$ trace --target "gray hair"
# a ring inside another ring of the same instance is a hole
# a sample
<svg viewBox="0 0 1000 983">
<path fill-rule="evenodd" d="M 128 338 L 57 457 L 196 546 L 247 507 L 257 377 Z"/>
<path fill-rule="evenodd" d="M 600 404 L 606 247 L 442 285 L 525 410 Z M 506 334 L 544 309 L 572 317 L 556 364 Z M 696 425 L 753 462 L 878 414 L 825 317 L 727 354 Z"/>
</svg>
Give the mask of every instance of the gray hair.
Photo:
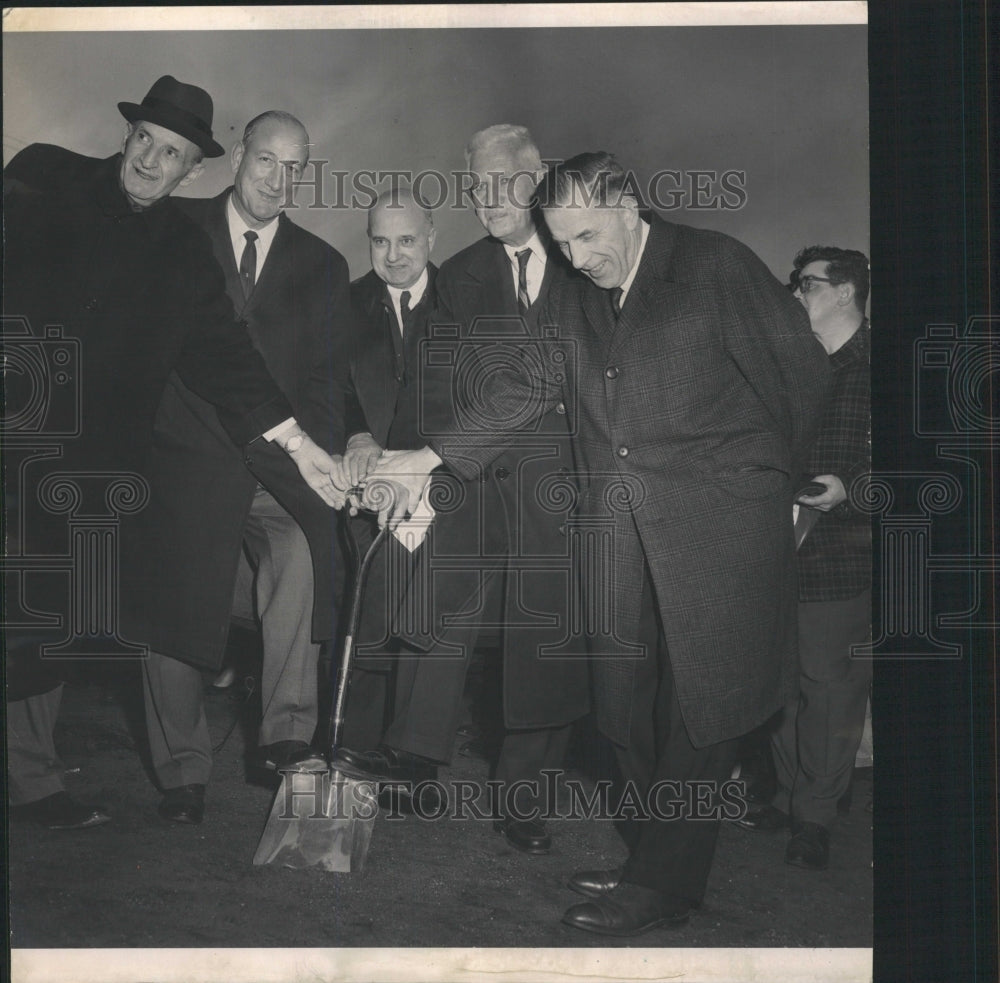
<svg viewBox="0 0 1000 983">
<path fill-rule="evenodd" d="M 468 166 L 474 153 L 490 148 L 500 149 L 507 152 L 528 170 L 537 171 L 543 168 L 540 153 L 528 129 L 524 126 L 508 124 L 497 124 L 478 131 L 471 137 L 465 149 L 465 159 Z"/>
</svg>

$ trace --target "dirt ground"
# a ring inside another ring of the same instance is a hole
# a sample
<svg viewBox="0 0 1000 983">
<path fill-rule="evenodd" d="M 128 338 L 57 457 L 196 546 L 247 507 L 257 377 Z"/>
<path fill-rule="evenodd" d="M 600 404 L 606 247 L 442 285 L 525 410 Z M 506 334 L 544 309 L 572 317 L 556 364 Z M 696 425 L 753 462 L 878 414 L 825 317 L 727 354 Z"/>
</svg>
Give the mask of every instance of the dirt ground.
<svg viewBox="0 0 1000 983">
<path fill-rule="evenodd" d="M 566 877 L 579 868 L 613 866 L 624 858 L 623 844 L 609 821 L 578 819 L 552 821 L 553 851 L 546 857 L 528 857 L 508 846 L 487 821 L 422 821 L 415 817 L 377 819 L 364 871 L 342 874 L 250 864 L 272 802 L 276 784 L 247 771 L 243 755 L 253 729 L 254 705 L 240 681 L 231 691 L 206 691 L 207 712 L 217 752 L 202 826 L 168 826 L 156 814 L 159 799 L 146 760 L 135 667 L 98 686 L 90 683 L 67 686 L 57 735 L 72 795 L 104 804 L 113 815 L 111 824 L 82 831 L 51 832 L 14 818 L 8 831 L 11 941 L 13 947 L 607 947 L 610 941 L 560 924 L 562 911 L 580 899 L 565 887 Z M 856 780 L 853 809 L 833 830 L 831 865 L 826 872 L 809 872 L 783 864 L 784 835 L 753 833 L 724 822 L 705 904 L 684 928 L 652 932 L 633 941 L 636 946 L 703 947 L 871 947 L 872 851 L 870 772 Z M 602 756 L 591 735 L 583 735 L 571 759 L 574 776 L 587 780 L 601 772 Z M 440 778 L 486 779 L 488 766 L 480 756 L 458 753 Z"/>
</svg>

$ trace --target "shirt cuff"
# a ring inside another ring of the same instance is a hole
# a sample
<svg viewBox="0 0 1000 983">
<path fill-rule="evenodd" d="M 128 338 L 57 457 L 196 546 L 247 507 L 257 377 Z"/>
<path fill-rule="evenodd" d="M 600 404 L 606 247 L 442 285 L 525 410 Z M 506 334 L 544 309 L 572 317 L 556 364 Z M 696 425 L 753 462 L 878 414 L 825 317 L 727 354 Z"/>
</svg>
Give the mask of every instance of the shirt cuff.
<svg viewBox="0 0 1000 983">
<path fill-rule="evenodd" d="M 271 442 L 278 438 L 286 432 L 297 426 L 297 420 L 293 417 L 288 418 L 262 434 L 264 440 Z"/>
</svg>

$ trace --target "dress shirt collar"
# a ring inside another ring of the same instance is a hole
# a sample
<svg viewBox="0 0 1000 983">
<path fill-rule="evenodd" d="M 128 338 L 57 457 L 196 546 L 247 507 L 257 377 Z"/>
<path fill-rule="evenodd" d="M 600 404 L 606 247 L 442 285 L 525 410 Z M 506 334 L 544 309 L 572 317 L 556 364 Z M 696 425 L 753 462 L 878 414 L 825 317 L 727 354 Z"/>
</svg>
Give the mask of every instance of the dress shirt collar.
<svg viewBox="0 0 1000 983">
<path fill-rule="evenodd" d="M 530 248 L 533 254 L 532 259 L 537 258 L 544 264 L 546 257 L 546 250 L 536 229 L 527 242 L 519 246 L 514 246 L 506 243 L 502 243 L 504 249 L 513 267 L 517 271 L 519 264 L 516 254 L 523 251 L 526 248 Z"/>
<path fill-rule="evenodd" d="M 386 284 L 394 308 L 399 312 L 401 303 L 401 296 L 403 292 L 408 292 L 410 296 L 409 306 L 411 310 L 417 306 L 423 298 L 428 282 L 428 273 L 426 265 L 417 280 L 410 287 L 400 288 Z"/>
<path fill-rule="evenodd" d="M 650 226 L 648 222 L 640 219 L 641 227 L 641 236 L 639 248 L 635 261 L 627 277 L 620 286 L 621 293 L 619 301 L 619 307 L 623 307 L 628 293 L 636 277 L 647 242 L 650 230 Z"/>
<path fill-rule="evenodd" d="M 246 243 L 244 234 L 248 231 L 255 231 L 258 237 L 256 242 L 257 258 L 257 270 L 256 277 L 258 281 L 279 226 L 278 216 L 259 229 L 253 229 L 245 222 L 236 209 L 230 192 L 226 209 L 227 219 L 237 267 L 238 269 Z"/>
</svg>

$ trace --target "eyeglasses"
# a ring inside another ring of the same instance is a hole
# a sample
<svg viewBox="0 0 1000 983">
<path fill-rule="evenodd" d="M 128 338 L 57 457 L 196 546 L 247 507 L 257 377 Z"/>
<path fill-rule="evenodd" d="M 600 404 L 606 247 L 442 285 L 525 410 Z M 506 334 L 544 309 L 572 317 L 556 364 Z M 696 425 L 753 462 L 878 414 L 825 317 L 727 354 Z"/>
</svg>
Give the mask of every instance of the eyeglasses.
<svg viewBox="0 0 1000 983">
<path fill-rule="evenodd" d="M 812 290 L 815 283 L 820 282 L 833 283 L 831 278 L 812 275 L 805 275 L 797 278 L 796 282 L 796 288 L 800 292 L 804 294 L 808 293 Z"/>
</svg>

